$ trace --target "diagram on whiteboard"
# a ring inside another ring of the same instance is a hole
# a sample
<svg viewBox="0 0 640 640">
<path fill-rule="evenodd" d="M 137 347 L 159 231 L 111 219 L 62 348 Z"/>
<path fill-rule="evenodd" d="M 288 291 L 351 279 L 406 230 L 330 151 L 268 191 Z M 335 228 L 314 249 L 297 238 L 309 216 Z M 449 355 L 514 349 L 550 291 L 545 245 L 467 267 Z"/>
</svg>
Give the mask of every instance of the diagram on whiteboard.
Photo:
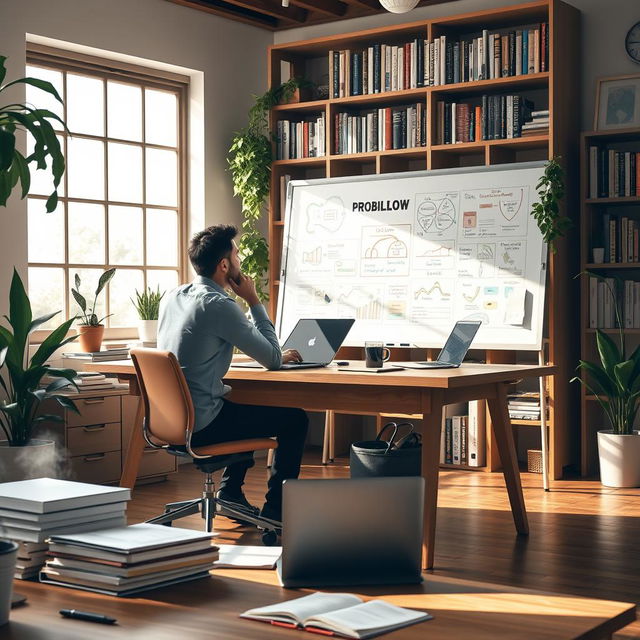
<svg viewBox="0 0 640 640">
<path fill-rule="evenodd" d="M 389 176 L 292 181 L 281 269 L 277 318 L 278 335 L 284 338 L 300 318 L 355 318 L 347 344 L 361 344 L 366 339 L 440 347 L 457 319 L 479 319 L 483 324 L 475 341 L 489 348 L 521 348 L 525 345 L 538 345 L 542 335 L 546 250 L 535 221 L 529 214 L 537 196 L 536 186 L 544 170 L 544 163 L 531 163 L 521 170 L 516 164 L 494 169 L 401 173 Z"/>
</svg>

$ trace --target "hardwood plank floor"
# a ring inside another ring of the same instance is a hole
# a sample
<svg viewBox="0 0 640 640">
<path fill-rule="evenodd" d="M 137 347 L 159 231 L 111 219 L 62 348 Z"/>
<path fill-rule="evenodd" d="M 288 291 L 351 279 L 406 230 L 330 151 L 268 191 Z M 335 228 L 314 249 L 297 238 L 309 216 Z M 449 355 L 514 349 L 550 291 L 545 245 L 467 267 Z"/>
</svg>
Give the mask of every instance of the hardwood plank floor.
<svg viewBox="0 0 640 640">
<path fill-rule="evenodd" d="M 553 482 L 550 493 L 542 491 L 540 475 L 523 473 L 522 480 L 530 527 L 530 536 L 522 537 L 516 535 L 502 473 L 490 474 L 460 471 L 441 471 L 434 571 L 441 575 L 577 595 L 640 603 L 640 489 L 612 489 L 604 487 L 597 481 L 571 480 Z M 164 503 L 198 497 L 201 492 L 203 475 L 191 465 L 182 465 L 178 474 L 171 476 L 166 482 L 136 487 L 128 511 L 130 523 L 138 522 L 161 513 Z M 332 478 L 348 476 L 348 459 L 337 459 L 335 464 L 322 466 L 319 451 L 310 450 L 305 455 L 301 478 Z M 243 544 L 260 544 L 259 536 L 255 530 L 235 524 L 225 518 L 217 518 L 213 527 L 221 534 L 215 540 Z M 258 507 L 262 505 L 266 478 L 265 459 L 259 459 L 248 475 L 245 491 L 249 500 Z M 636 622 L 614 636 L 618 640 L 640 639 L 640 622 Z M 199 516 L 182 519 L 179 526 L 201 529 L 203 523 Z"/>
</svg>

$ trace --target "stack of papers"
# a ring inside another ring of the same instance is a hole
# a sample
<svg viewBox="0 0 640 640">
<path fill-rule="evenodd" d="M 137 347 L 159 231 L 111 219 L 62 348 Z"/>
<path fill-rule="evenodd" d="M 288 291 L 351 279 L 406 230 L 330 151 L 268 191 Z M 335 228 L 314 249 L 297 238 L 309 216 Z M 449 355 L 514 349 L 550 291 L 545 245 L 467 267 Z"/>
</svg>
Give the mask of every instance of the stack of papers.
<svg viewBox="0 0 640 640">
<path fill-rule="evenodd" d="M 126 525 L 126 503 L 130 498 L 130 490 L 121 488 L 47 478 L 38 478 L 19 482 L 0 483 L 0 537 L 14 540 L 19 546 L 15 578 L 24 579 L 36 576 L 44 564 L 47 547 L 46 541 L 51 535 L 59 533 L 75 533 Z"/>
<path fill-rule="evenodd" d="M 126 596 L 177 583 L 207 577 L 218 557 L 218 549 L 210 544 L 213 534 L 186 529 L 143 523 L 134 525 L 71 535 L 51 535 L 48 558 L 40 578 L 42 582 L 118 596 Z"/>
<path fill-rule="evenodd" d="M 219 556 L 218 560 L 214 564 L 214 568 L 262 569 L 274 569 L 278 560 L 282 553 L 282 546 L 276 546 L 267 547 L 263 546 L 234 545 L 218 544 Z"/>
</svg>

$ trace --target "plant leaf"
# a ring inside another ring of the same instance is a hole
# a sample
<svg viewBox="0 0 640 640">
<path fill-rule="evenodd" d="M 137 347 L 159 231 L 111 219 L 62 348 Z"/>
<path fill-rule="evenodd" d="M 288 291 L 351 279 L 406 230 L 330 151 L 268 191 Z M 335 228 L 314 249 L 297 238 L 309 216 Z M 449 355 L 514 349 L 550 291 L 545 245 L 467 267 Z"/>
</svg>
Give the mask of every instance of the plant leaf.
<svg viewBox="0 0 640 640">
<path fill-rule="evenodd" d="M 77 407 L 74 401 L 67 396 L 59 395 L 49 396 L 55 398 L 60 405 L 67 409 L 72 411 L 77 414 L 81 414 Z"/>
<path fill-rule="evenodd" d="M 72 288 L 71 290 L 73 296 L 75 300 L 84 314 L 86 311 L 87 305 L 86 300 L 77 290 Z M 77 278 L 77 273 L 76 276 Z"/>
<path fill-rule="evenodd" d="M 607 334 L 598 329 L 596 332 L 596 338 L 599 356 L 603 367 L 612 378 L 614 374 L 613 370 L 615 365 L 621 361 L 621 355 L 617 346 Z"/>
<path fill-rule="evenodd" d="M 15 149 L 15 135 L 4 128 L 0 125 L 0 171 L 4 171 L 9 169 L 12 163 Z"/>
<path fill-rule="evenodd" d="M 8 83 L 2 88 L 3 90 L 13 85 L 20 83 L 31 85 L 44 91 L 52 95 L 61 103 L 63 102 L 60 96 L 54 86 L 50 82 L 42 80 L 35 78 L 27 77 L 29 78 L 21 78 Z"/>
<path fill-rule="evenodd" d="M 39 317 L 32 321 L 30 325 L 28 333 L 30 334 L 43 324 L 47 322 L 62 311 L 56 311 Z"/>
<path fill-rule="evenodd" d="M 96 288 L 95 296 L 99 295 L 106 285 L 113 277 L 116 271 L 116 268 L 112 268 L 105 271 L 100 277 L 97 289 Z"/>
<path fill-rule="evenodd" d="M 65 339 L 65 337 L 69 330 L 75 318 L 71 318 L 52 331 L 41 344 L 31 360 L 31 365 L 41 365 L 60 347 L 75 339 L 77 336 L 71 336 Z"/>
</svg>

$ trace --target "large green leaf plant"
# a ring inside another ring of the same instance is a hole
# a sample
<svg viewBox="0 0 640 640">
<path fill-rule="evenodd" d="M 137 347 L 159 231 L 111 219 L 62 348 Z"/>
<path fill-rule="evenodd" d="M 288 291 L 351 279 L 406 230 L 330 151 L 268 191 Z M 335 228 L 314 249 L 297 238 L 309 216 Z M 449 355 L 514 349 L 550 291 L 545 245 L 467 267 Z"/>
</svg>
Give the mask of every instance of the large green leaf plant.
<svg viewBox="0 0 640 640">
<path fill-rule="evenodd" d="M 33 319 L 31 305 L 20 277 L 14 268 L 10 290 L 9 315 L 5 317 L 10 327 L 0 326 L 0 386 L 6 399 L 0 401 L 0 428 L 11 446 L 23 446 L 28 444 L 35 426 L 42 421 L 63 421 L 58 415 L 39 413 L 41 401 L 54 398 L 62 407 L 78 413 L 75 403 L 69 397 L 56 392 L 71 385 L 75 387 L 76 370 L 51 367 L 47 362 L 57 349 L 74 339 L 66 336 L 75 318 L 70 319 L 54 329 L 38 347 L 33 356 L 29 359 L 29 335 L 57 315 L 59 310 Z M 44 388 L 40 388 L 40 382 L 45 375 L 55 379 Z"/>
<path fill-rule="evenodd" d="M 288 81 L 269 90 L 261 96 L 256 96 L 254 105 L 249 110 L 247 126 L 235 133 L 232 142 L 227 159 L 233 182 L 234 196 L 240 196 L 244 218 L 239 246 L 239 251 L 243 272 L 254 280 L 258 294 L 264 299 L 268 297 L 266 289 L 269 260 L 268 245 L 257 226 L 262 214 L 265 201 L 269 193 L 272 157 L 272 146 L 273 136 L 268 127 L 268 115 L 271 108 L 280 103 L 288 101 L 298 88 L 309 86 L 311 82 L 298 78 L 292 78 Z"/>
<path fill-rule="evenodd" d="M 21 197 L 25 198 L 29 193 L 31 178 L 29 165 L 35 163 L 37 169 L 47 169 L 47 160 L 50 160 L 53 179 L 53 190 L 46 202 L 46 211 L 50 212 L 56 209 L 58 201 L 57 190 L 65 170 L 65 163 L 58 138 L 50 120 L 56 120 L 66 128 L 64 122 L 53 112 L 26 104 L 10 103 L 0 107 L 0 206 L 5 206 L 10 195 L 19 182 L 21 189 Z M 30 85 L 48 93 L 62 103 L 62 99 L 51 83 L 37 78 L 22 78 L 3 84 L 6 75 L 5 56 L 0 56 L 0 106 L 2 102 L 3 92 L 15 85 L 21 84 Z M 34 151 L 25 157 L 16 147 L 16 133 L 23 130 L 28 132 L 34 139 Z"/>
</svg>

